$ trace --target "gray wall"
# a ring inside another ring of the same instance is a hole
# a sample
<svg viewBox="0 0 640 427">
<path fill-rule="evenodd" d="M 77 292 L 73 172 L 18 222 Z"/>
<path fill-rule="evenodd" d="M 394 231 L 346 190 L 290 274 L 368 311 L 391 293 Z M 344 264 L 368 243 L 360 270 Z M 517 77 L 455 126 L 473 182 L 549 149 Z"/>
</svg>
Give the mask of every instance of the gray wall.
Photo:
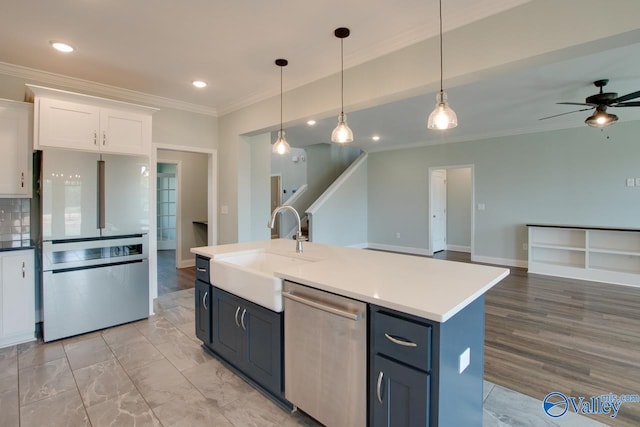
<svg viewBox="0 0 640 427">
<path fill-rule="evenodd" d="M 428 249 L 428 168 L 450 165 L 475 165 L 475 204 L 484 203 L 487 210 L 476 212 L 475 259 L 481 261 L 520 264 L 528 258 L 523 246 L 527 241 L 526 222 L 639 227 L 640 187 L 625 187 L 625 178 L 640 177 L 640 147 L 637 136 L 640 131 L 640 122 L 622 122 L 602 131 L 585 126 L 574 129 L 506 137 L 370 154 L 368 185 L 369 243 Z M 401 233 L 401 239 L 394 238 L 396 231 Z"/>
<path fill-rule="evenodd" d="M 311 217 L 311 241 L 318 243 L 323 243 L 344 246 L 359 246 L 366 247 L 368 218 L 367 203 L 367 178 L 368 170 L 367 159 L 364 160 L 347 172 L 348 177 L 337 187 L 332 195 Z"/>
<path fill-rule="evenodd" d="M 447 170 L 447 183 L 446 187 L 447 195 L 447 242 L 448 248 L 454 245 L 455 249 L 470 248 L 471 244 L 471 205 L 472 201 L 471 180 L 471 168 L 452 168 Z"/>
<path fill-rule="evenodd" d="M 206 220 L 208 216 L 208 197 L 207 193 L 208 163 L 208 154 L 165 150 L 158 150 L 158 162 L 176 163 L 180 162 L 180 172 L 177 176 L 178 196 L 181 202 L 179 210 L 181 233 L 181 251 L 178 255 L 178 263 L 195 259 L 195 255 L 189 252 L 192 247 L 207 246 L 207 233 L 200 225 L 193 224 L 193 221 L 199 221 Z"/>
<path fill-rule="evenodd" d="M 276 153 L 271 153 L 271 175 L 281 175 L 282 189 L 283 190 L 282 199 L 283 204 L 293 194 L 293 190 L 296 190 L 307 183 L 307 157 L 305 149 L 292 147 L 289 155 L 280 155 Z M 292 159 L 296 156 L 299 161 L 295 162 Z"/>
</svg>

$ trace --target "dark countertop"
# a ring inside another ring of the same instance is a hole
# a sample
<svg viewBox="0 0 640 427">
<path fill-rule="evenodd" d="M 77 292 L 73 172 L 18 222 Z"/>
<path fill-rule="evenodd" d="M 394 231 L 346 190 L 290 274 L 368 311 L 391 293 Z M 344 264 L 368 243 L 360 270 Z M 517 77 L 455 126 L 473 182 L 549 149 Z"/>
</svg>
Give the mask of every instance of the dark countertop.
<svg viewBox="0 0 640 427">
<path fill-rule="evenodd" d="M 0 252 L 11 251 L 22 250 L 35 249 L 36 247 L 35 242 L 30 240 L 26 241 L 0 241 Z"/>
<path fill-rule="evenodd" d="M 535 227 L 558 228 L 580 229 L 587 230 L 598 230 L 615 231 L 636 232 L 640 231 L 640 228 L 621 227 L 607 226 L 588 226 L 584 225 L 556 224 L 541 224 L 532 223 L 528 224 L 525 224 L 529 227 Z"/>
</svg>

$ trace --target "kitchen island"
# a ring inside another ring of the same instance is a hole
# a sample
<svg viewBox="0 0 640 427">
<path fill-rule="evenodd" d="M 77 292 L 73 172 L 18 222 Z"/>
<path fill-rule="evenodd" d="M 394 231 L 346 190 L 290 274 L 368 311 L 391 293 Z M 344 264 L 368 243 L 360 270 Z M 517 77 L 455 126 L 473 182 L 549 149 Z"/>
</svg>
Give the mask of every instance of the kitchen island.
<svg viewBox="0 0 640 427">
<path fill-rule="evenodd" d="M 402 417 L 411 425 L 447 426 L 462 425 L 482 425 L 483 348 L 484 344 L 484 293 L 510 273 L 508 269 L 438 260 L 420 257 L 310 243 L 304 243 L 304 253 L 296 254 L 294 240 L 272 240 L 195 248 L 191 250 L 198 255 L 196 265 L 196 330 L 205 347 L 234 367 L 261 389 L 282 402 L 287 402 L 282 369 L 284 365 L 284 314 L 275 307 L 261 307 L 226 290 L 219 289 L 216 283 L 215 265 L 231 254 L 261 251 L 307 260 L 278 267 L 272 273 L 277 278 L 358 301 L 366 304 L 366 345 L 368 350 L 361 364 L 367 372 L 367 379 L 362 385 L 367 400 L 361 410 L 369 415 L 362 418 L 371 426 L 398 424 Z M 260 325 L 260 333 L 251 334 L 248 325 Z M 229 340 L 234 323 L 241 331 Z M 221 316 L 232 318 L 227 323 Z M 252 317 L 260 321 L 250 323 Z"/>
</svg>

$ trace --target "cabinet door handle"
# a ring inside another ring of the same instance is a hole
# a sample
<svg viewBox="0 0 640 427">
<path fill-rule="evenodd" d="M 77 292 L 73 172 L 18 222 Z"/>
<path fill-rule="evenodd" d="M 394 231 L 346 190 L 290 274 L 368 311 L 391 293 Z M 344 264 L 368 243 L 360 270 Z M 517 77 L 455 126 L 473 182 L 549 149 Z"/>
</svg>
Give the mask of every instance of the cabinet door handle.
<svg viewBox="0 0 640 427">
<path fill-rule="evenodd" d="M 383 371 L 380 371 L 377 381 L 376 392 L 377 398 L 380 404 L 383 404 L 381 391 L 383 376 Z"/>
<path fill-rule="evenodd" d="M 26 265 L 24 261 L 22 263 L 22 277 L 25 278 L 26 276 Z"/>
<path fill-rule="evenodd" d="M 24 188 L 24 177 L 25 175 L 23 171 L 21 174 L 21 187 Z"/>
<path fill-rule="evenodd" d="M 240 306 L 238 306 L 235 313 L 235 322 L 238 327 L 240 327 L 240 324 L 238 319 L 238 315 L 240 310 Z"/>
<path fill-rule="evenodd" d="M 205 272 L 207 271 L 206 268 L 202 268 L 198 267 L 197 270 L 199 272 Z"/>
<path fill-rule="evenodd" d="M 246 311 L 246 309 L 244 309 L 241 316 L 241 321 L 242 329 L 246 331 L 246 327 L 244 319 L 245 319 Z"/>
<path fill-rule="evenodd" d="M 208 310 L 208 307 L 206 303 L 206 300 L 208 296 L 208 291 L 206 291 L 204 295 L 202 300 L 202 304 L 205 310 Z"/>
<path fill-rule="evenodd" d="M 384 336 L 390 341 L 394 343 L 402 346 L 411 347 L 417 347 L 417 344 L 413 342 L 396 338 L 392 336 L 385 332 Z"/>
<path fill-rule="evenodd" d="M 106 131 L 103 131 L 103 138 L 102 143 L 104 147 L 106 144 Z"/>
<path fill-rule="evenodd" d="M 94 145 L 97 145 L 98 144 L 97 139 L 97 131 L 94 130 Z"/>
</svg>

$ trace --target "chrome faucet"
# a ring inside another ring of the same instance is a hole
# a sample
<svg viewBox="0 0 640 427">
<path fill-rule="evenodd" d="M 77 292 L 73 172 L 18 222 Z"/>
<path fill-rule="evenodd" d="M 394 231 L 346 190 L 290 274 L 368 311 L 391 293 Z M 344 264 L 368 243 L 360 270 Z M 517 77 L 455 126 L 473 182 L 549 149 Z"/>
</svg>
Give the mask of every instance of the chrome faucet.
<svg viewBox="0 0 640 427">
<path fill-rule="evenodd" d="M 299 215 L 297 211 L 292 206 L 288 205 L 283 205 L 275 208 L 271 215 L 271 217 L 268 226 L 273 229 L 275 225 L 275 220 L 278 213 L 287 210 L 291 211 L 295 215 L 297 222 L 297 233 L 295 237 L 296 243 L 296 253 L 302 253 L 303 249 L 302 242 L 306 240 L 301 231 L 301 220 Z"/>
</svg>

